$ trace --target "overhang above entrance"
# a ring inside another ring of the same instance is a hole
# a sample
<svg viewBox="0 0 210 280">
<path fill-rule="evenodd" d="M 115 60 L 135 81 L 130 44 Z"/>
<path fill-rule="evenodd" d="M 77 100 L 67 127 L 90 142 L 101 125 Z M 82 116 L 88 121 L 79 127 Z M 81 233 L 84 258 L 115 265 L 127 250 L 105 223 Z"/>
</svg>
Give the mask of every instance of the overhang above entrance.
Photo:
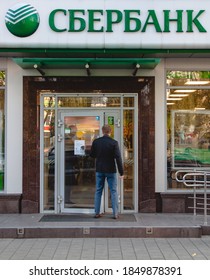
<svg viewBox="0 0 210 280">
<path fill-rule="evenodd" d="M 14 62 L 24 69 L 38 69 L 36 68 L 45 69 L 135 69 L 153 69 L 160 63 L 160 59 L 156 58 L 13 58 Z"/>
</svg>

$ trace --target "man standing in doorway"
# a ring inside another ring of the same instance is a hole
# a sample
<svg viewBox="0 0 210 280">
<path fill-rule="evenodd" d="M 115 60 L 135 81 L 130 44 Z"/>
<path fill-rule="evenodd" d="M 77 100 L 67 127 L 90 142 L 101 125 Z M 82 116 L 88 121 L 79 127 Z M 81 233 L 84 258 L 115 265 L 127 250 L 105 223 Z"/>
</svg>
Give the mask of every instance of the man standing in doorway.
<svg viewBox="0 0 210 280">
<path fill-rule="evenodd" d="M 110 137 L 111 133 L 111 127 L 108 125 L 103 125 L 102 130 L 103 136 L 94 140 L 92 144 L 90 156 L 96 159 L 96 181 L 95 204 L 95 218 L 101 217 L 100 213 L 101 199 L 102 193 L 104 188 L 105 180 L 107 178 L 108 185 L 110 190 L 113 214 L 113 218 L 116 219 L 118 218 L 118 202 L 117 179 L 117 168 L 119 173 L 122 180 L 123 176 L 123 171 L 122 158 L 121 156 L 118 142 Z M 116 163 L 117 165 L 116 169 Z"/>
</svg>

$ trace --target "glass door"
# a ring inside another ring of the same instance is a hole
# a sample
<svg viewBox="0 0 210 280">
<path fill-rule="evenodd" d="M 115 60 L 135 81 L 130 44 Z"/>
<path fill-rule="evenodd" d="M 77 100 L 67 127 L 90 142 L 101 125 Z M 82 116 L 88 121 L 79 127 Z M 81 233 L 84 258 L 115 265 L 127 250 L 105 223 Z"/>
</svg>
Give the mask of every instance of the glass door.
<svg viewBox="0 0 210 280">
<path fill-rule="evenodd" d="M 112 129 L 112 132 L 111 137 L 116 140 L 118 141 L 120 147 L 121 145 L 121 131 L 120 133 L 121 124 L 120 111 L 116 110 L 112 111 L 113 110 L 108 110 L 104 112 L 104 123 L 109 125 Z M 111 199 L 111 195 L 106 181 L 104 191 L 104 211 L 107 212 L 112 212 Z M 121 212 L 121 200 L 120 198 L 122 194 L 122 186 L 120 181 L 119 179 L 117 184 L 118 186 L 118 192 L 119 200 L 118 198 L 119 206 L 119 212 Z M 117 176 L 117 180 L 118 178 L 120 176 Z"/>
<path fill-rule="evenodd" d="M 89 156 L 92 143 L 94 139 L 99 137 L 101 132 L 100 131 L 103 121 L 103 115 L 99 112 L 89 113 L 91 112 L 78 112 L 72 113 L 60 112 L 61 121 L 60 132 L 58 135 L 58 155 L 60 164 L 58 167 L 58 175 L 61 198 L 61 212 L 88 213 L 93 213 L 94 211 L 95 178 L 95 160 Z"/>
<path fill-rule="evenodd" d="M 119 113 L 111 111 L 109 112 L 77 112 L 72 113 L 60 112 L 60 127 L 58 137 L 58 162 L 58 174 L 61 198 L 60 202 L 61 212 L 84 213 L 94 213 L 95 178 L 95 160 L 89 156 L 91 147 L 93 140 L 101 136 L 103 124 L 109 124 L 112 128 L 112 137 L 119 140 L 120 132 L 119 133 L 120 124 Z M 105 187 L 101 205 L 101 212 L 111 212 L 111 200 L 107 184 Z"/>
</svg>

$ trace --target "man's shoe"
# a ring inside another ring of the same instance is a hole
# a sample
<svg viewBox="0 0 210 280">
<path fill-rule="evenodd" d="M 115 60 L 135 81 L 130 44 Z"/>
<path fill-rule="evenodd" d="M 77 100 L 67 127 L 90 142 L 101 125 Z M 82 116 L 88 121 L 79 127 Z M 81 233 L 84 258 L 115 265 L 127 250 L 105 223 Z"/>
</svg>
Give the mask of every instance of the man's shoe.
<svg viewBox="0 0 210 280">
<path fill-rule="evenodd" d="M 103 216 L 101 214 L 97 214 L 93 217 L 95 218 L 99 218 Z"/>
<path fill-rule="evenodd" d="M 119 215 L 116 215 L 112 218 L 115 219 L 119 219 Z"/>
</svg>

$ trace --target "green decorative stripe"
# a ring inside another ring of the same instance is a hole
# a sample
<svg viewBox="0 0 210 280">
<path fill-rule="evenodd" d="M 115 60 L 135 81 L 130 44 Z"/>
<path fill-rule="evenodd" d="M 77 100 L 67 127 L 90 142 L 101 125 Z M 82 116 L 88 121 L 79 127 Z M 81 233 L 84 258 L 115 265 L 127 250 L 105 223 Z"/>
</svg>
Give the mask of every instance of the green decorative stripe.
<svg viewBox="0 0 210 280">
<path fill-rule="evenodd" d="M 8 12 L 15 15 L 16 13 L 16 15 L 21 14 L 24 10 L 29 8 L 32 7 L 30 4 L 27 4 L 22 6 L 19 8 L 14 9 L 16 10 L 12 9 L 9 9 Z"/>
<path fill-rule="evenodd" d="M 33 48 L 35 47 L 29 48 L 23 48 L 19 47 L 21 48 L 0 48 L 0 53 L 6 53 L 10 54 L 11 53 L 22 54 L 24 58 L 26 52 L 27 53 L 46 54 L 57 54 L 55 55 L 62 54 L 69 54 L 71 55 L 76 53 L 83 54 L 93 54 L 94 56 L 98 54 L 103 54 L 104 56 L 109 55 L 120 55 L 120 57 L 123 55 L 146 55 L 151 58 L 152 58 L 154 54 L 158 59 L 158 56 L 165 57 L 165 54 L 168 58 L 168 55 L 172 54 L 181 55 L 187 55 L 184 57 L 189 57 L 195 54 L 197 55 L 201 54 L 205 54 L 207 56 L 205 57 L 210 57 L 210 49 L 182 49 L 184 48 L 176 49 L 145 49 L 137 48 L 133 49 L 127 48 L 128 49 L 108 48 L 106 49 L 102 48 L 92 49 L 86 48 L 88 49 L 82 48 L 61 48 L 63 47 L 57 48 L 50 47 L 42 48 Z"/>
<path fill-rule="evenodd" d="M 10 8 L 5 17 L 5 18 L 7 21 L 13 24 L 15 24 L 28 17 L 32 15 L 37 14 L 37 13 L 36 9 L 29 5 L 25 5 L 25 6 L 19 9 L 15 10 L 11 10 Z"/>
</svg>

